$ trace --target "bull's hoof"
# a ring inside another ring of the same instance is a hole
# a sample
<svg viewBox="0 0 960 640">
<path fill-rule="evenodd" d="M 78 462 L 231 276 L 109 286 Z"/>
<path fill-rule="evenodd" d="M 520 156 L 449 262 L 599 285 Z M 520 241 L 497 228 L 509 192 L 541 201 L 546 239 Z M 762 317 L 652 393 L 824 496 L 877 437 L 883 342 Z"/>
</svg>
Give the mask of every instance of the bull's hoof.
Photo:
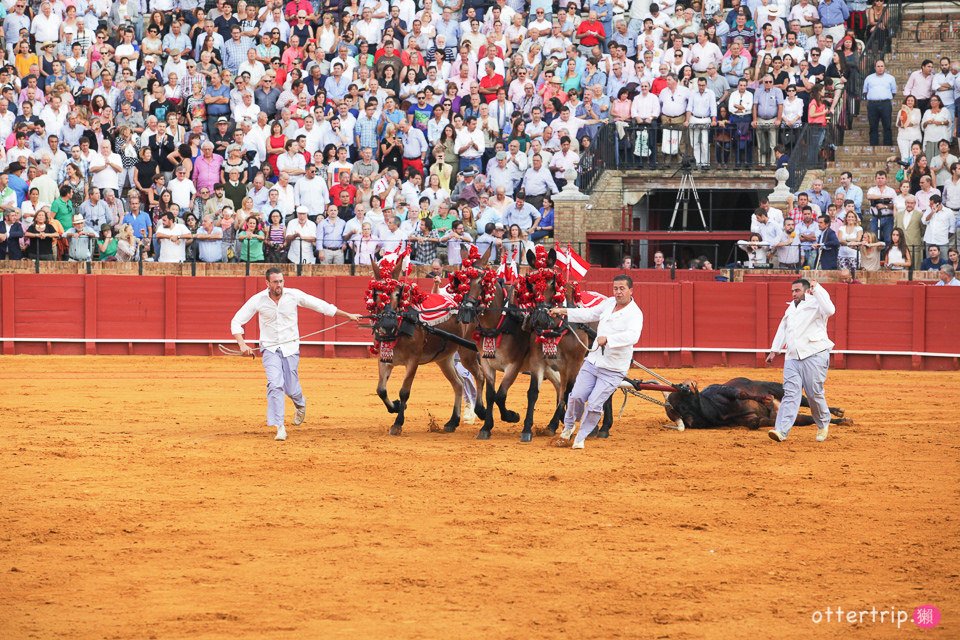
<svg viewBox="0 0 960 640">
<path fill-rule="evenodd" d="M 600 430 L 596 432 L 596 437 L 601 439 L 605 439 L 610 437 L 609 430 Z"/>
<path fill-rule="evenodd" d="M 443 431 L 447 433 L 451 433 L 455 432 L 458 426 L 457 424 L 450 423 L 446 423 L 443 428 Z"/>
<path fill-rule="evenodd" d="M 503 422 L 510 423 L 517 423 L 520 421 L 520 417 L 518 413 L 514 411 L 510 410 L 506 410 L 501 413 L 501 418 Z"/>
<path fill-rule="evenodd" d="M 399 426 L 395 425 L 390 428 L 389 433 L 392 436 L 397 436 L 401 435 L 402 431 L 402 426 Z"/>
<path fill-rule="evenodd" d="M 489 440 L 491 436 L 491 431 L 481 430 L 477 433 L 476 439 L 481 440 Z"/>
<path fill-rule="evenodd" d="M 530 432 L 522 432 L 520 435 L 520 442 L 524 443 L 528 443 L 532 441 L 532 433 Z"/>
</svg>

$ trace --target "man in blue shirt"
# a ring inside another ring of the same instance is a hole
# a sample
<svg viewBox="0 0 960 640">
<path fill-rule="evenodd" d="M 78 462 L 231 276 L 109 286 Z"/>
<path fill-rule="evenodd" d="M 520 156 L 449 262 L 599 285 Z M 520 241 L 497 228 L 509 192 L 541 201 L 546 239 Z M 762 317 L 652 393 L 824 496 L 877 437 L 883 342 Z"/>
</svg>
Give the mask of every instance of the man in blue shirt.
<svg viewBox="0 0 960 640">
<path fill-rule="evenodd" d="M 17 203 L 18 207 L 22 206 L 28 191 L 28 183 L 22 179 L 20 175 L 23 170 L 23 165 L 15 161 L 8 166 L 8 186 L 16 193 Z"/>
<path fill-rule="evenodd" d="M 939 280 L 936 284 L 936 286 L 960 286 L 960 281 L 956 277 L 954 266 L 945 264 L 946 265 L 941 266 L 939 272 Z"/>
<path fill-rule="evenodd" d="M 152 220 L 149 214 L 141 208 L 140 197 L 139 191 L 131 189 L 128 196 L 129 211 L 122 219 L 122 224 L 130 224 L 136 237 L 142 241 L 142 246 L 149 247 L 153 233 Z"/>
<path fill-rule="evenodd" d="M 844 171 L 840 177 L 840 186 L 835 190 L 835 195 L 842 195 L 845 200 L 853 200 L 855 209 L 858 216 L 861 216 L 861 210 L 864 194 L 862 189 L 857 185 L 853 184 L 853 175 L 848 171 Z"/>
<path fill-rule="evenodd" d="M 845 21 L 850 17 L 850 10 L 843 0 L 821 0 L 818 6 L 818 11 L 823 28 L 823 36 L 832 36 L 834 43 L 839 43 L 845 35 Z"/>
<path fill-rule="evenodd" d="M 869 125 L 869 137 L 871 146 L 877 146 L 879 142 L 879 127 L 883 127 L 883 146 L 892 146 L 891 116 L 892 112 L 892 100 L 897 90 L 896 81 L 891 74 L 885 73 L 885 64 L 883 60 L 878 60 L 875 65 L 875 73 L 871 74 L 863 81 L 863 96 L 867 103 L 867 109 Z"/>
</svg>

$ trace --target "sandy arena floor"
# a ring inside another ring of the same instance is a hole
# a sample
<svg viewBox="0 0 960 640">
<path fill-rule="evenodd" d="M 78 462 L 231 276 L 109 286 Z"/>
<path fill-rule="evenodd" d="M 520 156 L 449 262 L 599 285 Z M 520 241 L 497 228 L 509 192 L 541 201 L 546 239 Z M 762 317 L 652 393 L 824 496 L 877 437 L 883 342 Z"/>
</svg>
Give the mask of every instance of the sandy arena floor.
<svg viewBox="0 0 960 640">
<path fill-rule="evenodd" d="M 589 441 L 585 452 L 548 448 L 546 437 L 522 446 L 517 425 L 498 425 L 490 442 L 475 441 L 476 424 L 450 435 L 428 432 L 429 412 L 442 423 L 449 415 L 450 394 L 435 366 L 418 379 L 404 436 L 387 436 L 390 421 L 375 394 L 375 360 L 304 360 L 300 371 L 310 401 L 308 422 L 278 444 L 264 425 L 264 379 L 259 364 L 238 358 L 0 357 L 0 416 L 0 638 L 32 638 L 653 638 L 960 637 L 960 556 L 958 440 L 960 374 L 831 371 L 827 397 L 857 421 L 854 427 L 834 428 L 827 443 L 816 444 L 813 428 L 800 428 L 781 446 L 747 429 L 682 433 L 662 429 L 663 409 L 632 399 L 609 441 Z M 904 610 L 930 603 L 944 614 L 939 628 L 930 632 L 885 622 L 827 623 L 826 608 Z M 742 374 L 777 379 L 778 370 L 711 369 L 662 372 L 676 379 L 696 377 L 703 386 Z M 514 393 L 512 406 L 525 403 L 525 393 Z"/>
</svg>

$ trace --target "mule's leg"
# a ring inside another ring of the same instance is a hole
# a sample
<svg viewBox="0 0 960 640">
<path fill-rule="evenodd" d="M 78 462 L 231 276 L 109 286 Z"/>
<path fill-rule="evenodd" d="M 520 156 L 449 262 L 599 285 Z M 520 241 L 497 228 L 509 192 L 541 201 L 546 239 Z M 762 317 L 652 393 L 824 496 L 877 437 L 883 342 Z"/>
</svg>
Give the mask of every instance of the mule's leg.
<svg viewBox="0 0 960 640">
<path fill-rule="evenodd" d="M 398 401 L 390 401 L 388 396 L 387 385 L 391 375 L 394 365 L 389 363 L 379 362 L 378 369 L 379 376 L 377 390 L 377 394 L 384 404 L 389 413 L 397 413 L 400 407 Z"/>
<path fill-rule="evenodd" d="M 541 367 L 531 371 L 531 379 L 527 394 L 527 406 L 524 423 L 520 438 L 520 442 L 530 442 L 532 439 L 532 428 L 534 416 L 534 412 L 543 380 L 543 372 Z"/>
<path fill-rule="evenodd" d="M 603 406 L 603 416 L 601 426 L 597 433 L 597 438 L 608 438 L 610 429 L 613 423 L 613 396 L 612 396 L 606 400 Z"/>
<path fill-rule="evenodd" d="M 522 363 L 511 363 L 505 367 L 503 378 L 495 396 L 496 404 L 500 411 L 502 421 L 509 423 L 516 423 L 520 421 L 520 417 L 518 413 L 506 408 L 506 400 L 508 392 L 513 383 L 521 372 L 522 367 Z M 488 406 L 492 412 L 492 406 L 488 403 Z"/>
<path fill-rule="evenodd" d="M 558 427 L 563 418 L 566 408 L 566 401 L 572 386 L 564 382 L 559 372 L 550 367 L 547 367 L 547 376 L 554 385 L 556 392 L 556 405 L 550 420 L 547 425 L 546 430 L 553 434 L 555 434 Z"/>
<path fill-rule="evenodd" d="M 571 383 L 566 385 L 565 390 L 561 398 L 558 402 L 554 412 L 547 426 L 547 430 L 552 434 L 555 434 L 559 426 L 564 419 L 568 404 L 569 396 L 574 385 Z"/>
<path fill-rule="evenodd" d="M 454 392 L 454 403 L 452 415 L 444 427 L 444 432 L 454 432 L 460 423 L 463 394 L 463 384 L 459 374 L 456 369 L 454 361 L 453 354 L 445 358 L 438 360 L 437 364 L 453 388 Z"/>
<path fill-rule="evenodd" d="M 492 363 L 484 362 L 482 366 L 485 389 L 487 410 L 482 418 L 484 422 L 476 437 L 478 440 L 488 440 L 494 425 L 493 418 L 493 407 L 495 403 L 495 399 L 496 367 Z"/>
<path fill-rule="evenodd" d="M 410 358 L 406 364 L 405 376 L 400 389 L 399 394 L 397 417 L 393 425 L 390 430 L 390 435 L 400 435 L 405 421 L 405 412 L 412 385 L 414 379 L 419 365 L 417 356 L 415 355 Z"/>
</svg>

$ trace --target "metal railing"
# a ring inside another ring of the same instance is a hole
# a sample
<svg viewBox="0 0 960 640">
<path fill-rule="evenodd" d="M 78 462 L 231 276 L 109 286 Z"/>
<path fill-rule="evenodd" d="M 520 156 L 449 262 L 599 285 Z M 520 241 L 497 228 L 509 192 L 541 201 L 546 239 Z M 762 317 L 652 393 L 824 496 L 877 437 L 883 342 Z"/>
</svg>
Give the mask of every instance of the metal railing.
<svg viewBox="0 0 960 640">
<path fill-rule="evenodd" d="M 772 169 L 777 162 L 772 149 L 778 144 L 783 144 L 789 153 L 795 143 L 795 135 L 798 130 L 760 124 L 754 128 L 749 117 L 738 121 L 717 125 L 678 125 L 655 122 L 647 124 L 625 123 L 605 125 L 600 131 L 597 142 L 603 166 L 621 169 L 678 169 L 684 163 L 692 168 L 716 168 L 738 170 Z"/>
<path fill-rule="evenodd" d="M 790 154 L 788 186 L 793 192 L 799 190 L 808 169 L 826 169 L 826 163 L 834 159 L 836 147 L 842 143 L 843 133 L 846 128 L 845 108 L 846 98 L 846 87 L 838 86 L 834 91 L 826 126 L 806 124 L 798 131 L 796 144 Z"/>
</svg>

